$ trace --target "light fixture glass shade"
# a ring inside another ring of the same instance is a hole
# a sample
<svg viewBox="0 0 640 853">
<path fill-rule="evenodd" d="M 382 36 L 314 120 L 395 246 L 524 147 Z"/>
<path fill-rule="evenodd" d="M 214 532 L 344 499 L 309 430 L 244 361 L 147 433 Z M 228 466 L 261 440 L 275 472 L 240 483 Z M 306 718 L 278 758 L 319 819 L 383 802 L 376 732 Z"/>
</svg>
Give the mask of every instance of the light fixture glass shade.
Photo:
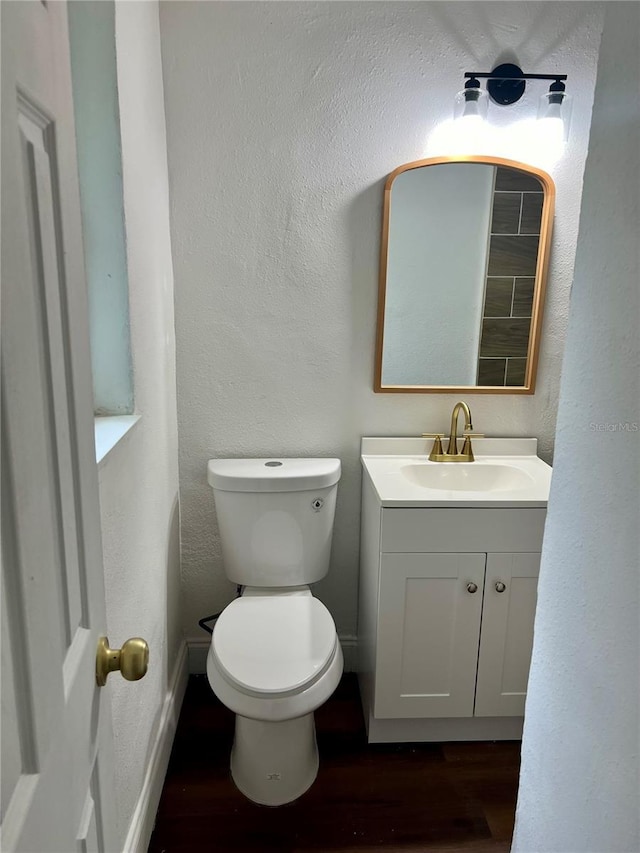
<svg viewBox="0 0 640 853">
<path fill-rule="evenodd" d="M 486 91 L 479 88 L 467 88 L 457 93 L 454 100 L 454 120 L 469 119 L 473 121 L 475 119 L 485 120 L 487 116 L 488 106 L 488 97 Z"/>
<path fill-rule="evenodd" d="M 454 105 L 454 120 L 452 126 L 452 153 L 461 154 L 467 154 L 482 153 L 486 144 L 487 124 L 485 120 L 487 115 L 488 97 L 486 92 L 478 88 L 467 87 L 456 95 Z"/>
<path fill-rule="evenodd" d="M 538 127 L 541 139 L 547 139 L 550 144 L 563 145 L 568 139 L 571 115 L 572 99 L 564 92 L 557 92 L 551 91 L 540 96 L 538 114 Z"/>
</svg>

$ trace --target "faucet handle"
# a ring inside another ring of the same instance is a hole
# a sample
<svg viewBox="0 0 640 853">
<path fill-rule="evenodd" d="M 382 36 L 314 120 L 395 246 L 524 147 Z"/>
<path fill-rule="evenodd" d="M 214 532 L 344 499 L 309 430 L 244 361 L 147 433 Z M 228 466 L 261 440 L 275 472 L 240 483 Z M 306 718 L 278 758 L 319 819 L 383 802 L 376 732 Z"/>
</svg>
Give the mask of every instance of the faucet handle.
<svg viewBox="0 0 640 853">
<path fill-rule="evenodd" d="M 444 452 L 441 441 L 445 434 L 440 433 L 430 433 L 428 434 L 423 434 L 423 437 L 428 438 L 434 438 L 434 442 L 428 458 L 431 462 L 443 461 Z"/>
<path fill-rule="evenodd" d="M 473 431 L 464 431 L 462 435 L 463 438 L 482 438 L 487 437 L 483 434 Z"/>
<path fill-rule="evenodd" d="M 466 461 L 471 462 L 475 461 L 475 460 L 471 444 L 471 435 L 466 432 L 463 435 L 464 439 L 462 449 L 460 453 L 461 456 L 466 457 Z"/>
</svg>

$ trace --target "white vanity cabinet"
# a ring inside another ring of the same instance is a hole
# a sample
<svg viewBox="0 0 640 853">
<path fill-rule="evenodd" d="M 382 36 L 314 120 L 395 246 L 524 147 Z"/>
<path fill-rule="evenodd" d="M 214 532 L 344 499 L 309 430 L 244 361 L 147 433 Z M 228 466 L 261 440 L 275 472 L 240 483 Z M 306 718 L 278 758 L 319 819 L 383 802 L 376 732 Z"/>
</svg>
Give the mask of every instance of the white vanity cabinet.
<svg viewBox="0 0 640 853">
<path fill-rule="evenodd" d="M 364 473 L 359 606 L 359 679 L 369 742 L 513 739 L 521 735 L 532 643 L 539 566 L 546 507 L 384 506 L 365 467 Z"/>
<path fill-rule="evenodd" d="M 495 553 L 487 555 L 474 710 L 475 717 L 523 716 L 532 649 L 540 553 Z"/>
<path fill-rule="evenodd" d="M 423 717 L 471 717 L 473 713 L 485 567 L 485 554 L 417 554 L 389 553 L 381 555 L 380 564 L 374 707 L 375 715 L 382 718 Z"/>
</svg>

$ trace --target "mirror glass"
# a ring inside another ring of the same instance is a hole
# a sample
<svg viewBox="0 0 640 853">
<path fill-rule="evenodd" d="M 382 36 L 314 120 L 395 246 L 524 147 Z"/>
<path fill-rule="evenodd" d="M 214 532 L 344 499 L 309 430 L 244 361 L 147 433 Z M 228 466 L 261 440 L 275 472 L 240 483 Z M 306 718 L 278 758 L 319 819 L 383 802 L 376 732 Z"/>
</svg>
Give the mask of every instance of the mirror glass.
<svg viewBox="0 0 640 853">
<path fill-rule="evenodd" d="M 375 386 L 375 391 L 438 392 L 461 389 L 489 393 L 533 393 L 553 208 L 554 190 L 551 178 L 539 170 L 507 160 L 469 157 L 459 160 L 441 158 L 408 164 L 393 171 L 385 187 Z"/>
</svg>

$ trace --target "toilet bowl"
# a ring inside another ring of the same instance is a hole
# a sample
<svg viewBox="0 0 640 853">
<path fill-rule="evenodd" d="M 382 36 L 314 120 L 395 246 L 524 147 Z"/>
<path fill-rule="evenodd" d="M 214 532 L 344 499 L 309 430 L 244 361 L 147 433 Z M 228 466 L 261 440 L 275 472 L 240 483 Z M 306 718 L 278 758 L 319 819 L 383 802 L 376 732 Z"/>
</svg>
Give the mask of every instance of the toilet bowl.
<svg viewBox="0 0 640 853">
<path fill-rule="evenodd" d="M 236 716 L 235 734 L 231 757 L 231 775 L 238 789 L 254 802 L 275 807 L 292 801 L 309 789 L 318 771 L 318 753 L 315 735 L 314 712 L 333 693 L 343 672 L 343 656 L 332 615 L 312 594 L 308 584 L 327 574 L 340 463 L 334 459 L 210 460 L 207 477 L 214 490 L 226 575 L 237 583 L 245 583 L 241 596 L 226 607 L 215 624 L 207 659 L 207 675 L 214 693 Z"/>
<path fill-rule="evenodd" d="M 231 773 L 237 787 L 252 801 L 266 805 L 281 805 L 297 798 L 309 788 L 317 775 L 318 759 L 313 712 L 335 691 L 343 670 L 343 655 L 332 618 L 325 606 L 304 589 L 268 591 L 248 589 L 222 613 L 214 630 L 207 661 L 207 674 L 211 687 L 220 700 L 237 715 L 234 743 L 231 758 Z"/>
</svg>

